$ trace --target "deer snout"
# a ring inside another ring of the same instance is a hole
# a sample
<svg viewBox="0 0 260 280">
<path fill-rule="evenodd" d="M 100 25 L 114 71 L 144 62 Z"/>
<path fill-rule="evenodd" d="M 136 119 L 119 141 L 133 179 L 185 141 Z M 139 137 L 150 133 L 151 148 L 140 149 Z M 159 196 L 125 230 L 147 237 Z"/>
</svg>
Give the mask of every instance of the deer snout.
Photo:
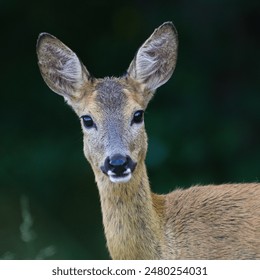
<svg viewBox="0 0 260 280">
<path fill-rule="evenodd" d="M 116 154 L 114 155 L 106 158 L 104 164 L 101 168 L 102 172 L 109 176 L 110 180 L 115 183 L 122 182 L 126 182 L 130 180 L 132 172 L 134 171 L 136 164 L 129 156 L 125 156 L 120 154 Z"/>
</svg>

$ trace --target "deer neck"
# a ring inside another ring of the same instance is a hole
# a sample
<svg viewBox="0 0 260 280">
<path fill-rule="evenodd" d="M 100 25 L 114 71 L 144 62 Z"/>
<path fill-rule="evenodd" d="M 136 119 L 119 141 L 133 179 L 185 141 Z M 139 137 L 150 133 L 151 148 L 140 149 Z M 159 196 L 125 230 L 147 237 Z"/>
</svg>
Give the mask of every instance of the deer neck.
<svg viewBox="0 0 260 280">
<path fill-rule="evenodd" d="M 162 196 L 155 195 L 151 192 L 147 175 L 146 168 L 144 163 L 139 163 L 131 179 L 128 183 L 120 184 L 113 183 L 102 175 L 96 177 L 100 195 L 103 221 L 108 248 L 113 259 L 157 259 L 161 258 L 162 238 L 161 220 L 160 215 L 162 213 L 164 201 Z"/>
</svg>

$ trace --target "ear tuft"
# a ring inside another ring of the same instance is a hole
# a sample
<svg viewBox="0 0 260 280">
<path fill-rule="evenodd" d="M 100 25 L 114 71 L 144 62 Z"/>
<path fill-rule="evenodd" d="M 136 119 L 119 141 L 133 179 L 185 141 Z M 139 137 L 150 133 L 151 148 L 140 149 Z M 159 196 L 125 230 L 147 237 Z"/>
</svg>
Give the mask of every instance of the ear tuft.
<svg viewBox="0 0 260 280">
<path fill-rule="evenodd" d="M 171 76 L 174 70 L 176 63 L 177 57 L 178 39 L 177 32 L 174 26 L 171 22 L 166 22 L 158 28 L 152 34 L 139 49 L 134 59 L 131 63 L 128 70 L 128 74 L 133 78 L 145 85 L 145 88 L 151 91 L 155 91 L 158 87 L 167 82 Z"/>
<path fill-rule="evenodd" d="M 39 68 L 44 80 L 51 89 L 58 94 L 63 95 L 66 99 L 70 97 L 76 97 L 80 94 L 79 91 L 84 83 L 88 80 L 89 74 L 88 72 L 75 53 L 72 51 L 59 40 L 55 37 L 47 33 L 41 33 L 38 38 L 36 49 L 37 49 L 38 61 Z"/>
</svg>

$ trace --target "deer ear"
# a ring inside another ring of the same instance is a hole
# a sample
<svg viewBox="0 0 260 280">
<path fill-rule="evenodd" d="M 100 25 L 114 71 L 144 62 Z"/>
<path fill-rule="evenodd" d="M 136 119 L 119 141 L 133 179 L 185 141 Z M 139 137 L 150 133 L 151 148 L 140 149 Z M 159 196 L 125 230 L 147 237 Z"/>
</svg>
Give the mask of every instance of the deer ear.
<svg viewBox="0 0 260 280">
<path fill-rule="evenodd" d="M 131 63 L 128 69 L 128 73 L 130 77 L 137 80 L 143 84 L 148 91 L 154 91 L 160 86 L 168 81 L 172 74 L 174 70 L 176 64 L 178 43 L 177 32 L 174 26 L 171 22 L 166 22 L 153 32 L 153 33 L 138 50 L 135 57 Z"/>
<path fill-rule="evenodd" d="M 71 50 L 59 40 L 55 37 L 47 33 L 40 33 L 37 43 L 37 47 L 38 63 L 40 70 L 42 76 L 47 85 L 55 92 L 63 96 L 67 100 L 72 98 L 76 98 L 80 97 L 82 93 L 80 90 L 85 82 L 89 81 L 90 74 L 74 52 Z"/>
</svg>

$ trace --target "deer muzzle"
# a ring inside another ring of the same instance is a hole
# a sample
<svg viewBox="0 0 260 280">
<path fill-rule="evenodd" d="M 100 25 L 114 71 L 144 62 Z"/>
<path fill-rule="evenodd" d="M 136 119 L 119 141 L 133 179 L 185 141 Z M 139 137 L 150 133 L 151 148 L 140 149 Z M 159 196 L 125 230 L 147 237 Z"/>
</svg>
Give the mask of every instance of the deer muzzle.
<svg viewBox="0 0 260 280">
<path fill-rule="evenodd" d="M 136 166 L 136 164 L 129 156 L 125 156 L 120 154 L 116 154 L 114 155 L 106 158 L 104 164 L 101 168 L 102 172 L 108 176 L 109 176 L 110 181 L 114 183 L 124 183 L 129 181 L 130 180 Z"/>
</svg>

